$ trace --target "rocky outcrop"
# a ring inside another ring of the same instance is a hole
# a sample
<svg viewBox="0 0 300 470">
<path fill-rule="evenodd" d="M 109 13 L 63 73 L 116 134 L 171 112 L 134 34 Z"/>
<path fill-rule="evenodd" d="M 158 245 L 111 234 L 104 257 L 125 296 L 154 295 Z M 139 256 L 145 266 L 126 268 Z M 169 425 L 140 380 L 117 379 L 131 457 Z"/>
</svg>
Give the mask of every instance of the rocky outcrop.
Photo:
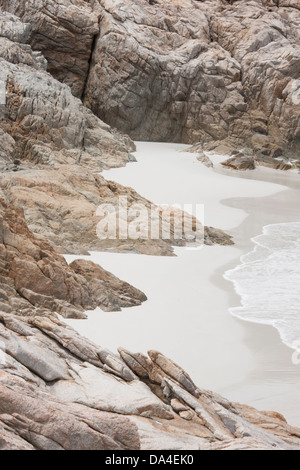
<svg viewBox="0 0 300 470">
<path fill-rule="evenodd" d="M 81 0 L 64 1 L 50 0 L 38 0 L 22 1 L 0 0 L 0 8 L 17 16 L 25 23 L 30 23 L 30 28 L 28 32 L 28 39 L 34 51 L 41 51 L 48 62 L 48 71 L 60 81 L 69 85 L 75 97 L 81 97 L 83 92 L 89 68 L 89 64 L 94 38 L 99 34 L 99 15 L 94 12 L 88 2 Z"/>
<path fill-rule="evenodd" d="M 299 34 L 300 14 L 297 0 L 274 2 L 270 0 L 238 1 L 212 0 L 194 1 L 158 0 L 152 3 L 146 0 L 117 4 L 110 0 L 95 0 L 86 3 L 81 0 L 14 1 L 0 0 L 0 8 L 17 15 L 31 26 L 25 33 L 33 49 L 42 52 L 48 61 L 48 70 L 55 78 L 71 86 L 74 95 L 82 97 L 86 106 L 102 119 L 137 140 L 170 141 L 219 145 L 224 142 L 235 151 L 246 147 L 252 150 L 258 163 L 283 169 L 299 168 L 299 83 L 298 76 L 300 47 Z M 285 163 L 278 166 L 278 157 Z"/>
<path fill-rule="evenodd" d="M 222 139 L 235 130 L 235 122 L 243 122 L 242 140 L 248 133 L 243 120 L 248 108 L 241 83 L 240 64 L 224 46 L 211 43 L 212 20 L 203 5 L 189 2 L 137 2 L 117 6 L 109 0 L 86 2 L 80 0 L 0 1 L 0 7 L 9 12 L 0 14 L 0 171 L 0 320 L 0 450 L 52 450 L 241 449 L 300 449 L 300 431 L 289 426 L 283 417 L 274 412 L 260 412 L 246 406 L 235 404 L 216 394 L 199 388 L 182 368 L 158 351 L 149 351 L 148 356 L 119 348 L 119 355 L 94 344 L 63 323 L 58 315 L 68 318 L 85 318 L 85 311 L 99 307 L 106 311 L 137 305 L 146 300 L 144 294 L 88 260 L 77 260 L 68 265 L 60 252 L 85 253 L 93 248 L 153 254 L 172 254 L 172 246 L 195 242 L 195 219 L 189 215 L 190 228 L 183 239 L 176 239 L 178 210 L 172 209 L 169 237 L 155 239 L 101 240 L 96 229 L 102 216 L 98 209 L 105 203 L 113 215 L 121 197 L 126 198 L 130 209 L 139 204 L 148 211 L 158 210 L 157 224 L 163 228 L 168 224 L 164 206 L 157 207 L 130 189 L 105 180 L 99 173 L 102 168 L 121 166 L 132 160 L 133 141 L 105 124 L 74 95 L 84 97 L 87 104 L 99 115 L 113 116 L 120 129 L 128 125 L 133 136 L 148 131 L 151 138 L 185 139 L 190 140 Z M 232 244 L 231 238 L 216 228 L 200 226 L 205 243 Z M 94 85 L 103 93 L 108 87 L 105 67 L 111 78 L 111 95 L 103 94 L 100 108 Z M 280 158 L 280 153 L 273 146 L 274 154 L 265 153 L 265 158 Z M 132 107 L 137 107 L 136 99 L 141 100 L 136 116 L 134 121 Z M 119 46 L 130 56 L 125 60 L 120 55 Z M 118 81 L 116 75 L 127 82 L 128 88 Z M 146 217 L 138 221 L 144 227 Z M 198 84 L 194 93 L 189 87 Z M 102 73 L 103 88 L 98 81 Z"/>
<path fill-rule="evenodd" d="M 6 35 L 0 39 L 0 44 L 4 40 L 4 47 L 0 51 L 1 69 L 0 76 L 6 92 L 6 102 L 1 108 L 0 132 L 2 137 L 0 190 L 4 199 L 8 202 L 23 208 L 26 221 L 33 232 L 46 237 L 58 247 L 69 253 L 85 253 L 89 250 L 110 249 L 120 251 L 132 251 L 140 253 L 170 255 L 173 251 L 171 245 L 181 245 L 190 239 L 191 232 L 177 241 L 172 227 L 170 235 L 164 239 L 159 235 L 154 239 L 142 237 L 122 241 L 117 235 L 114 240 L 101 239 L 96 230 L 100 219 L 96 212 L 102 204 L 110 205 L 112 212 L 118 207 L 120 197 L 126 198 L 130 209 L 140 203 L 148 212 L 155 206 L 131 190 L 107 181 L 97 174 L 104 168 L 119 167 L 134 159 L 131 154 L 135 144 L 129 138 L 118 133 L 105 124 L 72 95 L 70 89 L 53 78 L 45 71 L 45 61 L 41 55 L 33 52 L 29 45 L 22 43 L 28 39 L 29 27 L 11 14 L 2 14 L 0 21 L 2 34 Z M 218 238 L 225 244 L 232 243 L 229 236 L 218 230 Z M 210 244 L 216 242 L 207 229 L 205 239 Z M 21 39 L 21 43 L 12 41 L 14 29 L 18 32 L 15 39 Z"/>
<path fill-rule="evenodd" d="M 240 85 L 240 65 L 227 51 L 216 43 L 211 44 L 210 31 L 210 19 L 206 9 L 196 2 L 186 1 L 184 3 L 159 1 L 153 5 L 144 0 L 124 5 L 122 9 L 110 0 L 104 0 L 99 2 L 104 11 L 100 25 L 100 34 L 95 46 L 85 96 L 86 105 L 108 122 L 115 122 L 116 126 L 138 140 L 174 141 L 192 143 L 207 135 L 215 139 L 226 138 L 231 121 L 242 115 L 246 108 Z M 230 115 L 230 122 L 226 121 Z"/>
<path fill-rule="evenodd" d="M 95 169 L 107 168 L 124 165 L 132 159 L 130 153 L 134 148 L 134 144 L 126 137 L 122 136 L 101 121 L 90 111 L 82 105 L 81 101 L 73 96 L 68 86 L 61 84 L 46 72 L 47 64 L 41 53 L 33 52 L 29 44 L 23 44 L 28 38 L 28 25 L 24 24 L 14 16 L 7 14 L 2 14 L 0 21 L 2 25 L 0 32 L 0 56 L 1 66 L 0 79 L 6 95 L 6 104 L 0 108 L 1 127 L 7 141 L 8 155 L 15 161 L 35 165 L 57 166 L 62 163 L 79 164 Z M 21 32 L 14 35 L 14 31 Z M 2 170 L 6 168 L 2 163 Z"/>
<path fill-rule="evenodd" d="M 120 349 L 120 356 L 92 343 L 61 322 L 53 315 L 47 318 L 38 316 L 22 318 L 0 312 L 0 450 L 105 450 L 160 450 L 259 449 L 268 450 L 291 449 L 300 450 L 300 430 L 290 427 L 281 415 L 271 412 L 260 412 L 249 407 L 232 403 L 216 394 L 198 388 L 185 371 L 158 351 L 149 351 L 149 357 Z"/>
<path fill-rule="evenodd" d="M 25 217 L 30 229 L 35 233 L 45 236 L 65 253 L 86 254 L 90 251 L 99 251 L 106 250 L 122 252 L 131 252 L 155 255 L 173 255 L 173 245 L 181 246 L 187 243 L 194 243 L 195 233 L 199 236 L 198 243 L 205 243 L 211 245 L 217 243 L 228 245 L 233 243 L 231 237 L 221 230 L 205 227 L 198 223 L 193 232 L 193 223 L 191 219 L 190 230 L 182 231 L 182 212 L 179 210 L 179 216 L 175 221 L 183 236 L 176 239 L 176 227 L 172 227 L 170 213 L 168 208 L 160 212 L 158 207 L 142 197 L 133 190 L 112 182 L 106 181 L 101 175 L 92 173 L 87 169 L 77 165 L 62 165 L 52 169 L 34 169 L 28 170 L 20 168 L 18 172 L 8 171 L 0 176 L 0 189 L 7 201 L 24 208 Z M 104 212 L 112 215 L 112 226 L 115 220 L 121 225 L 119 214 L 122 210 L 121 201 L 126 201 L 126 212 L 128 223 L 126 233 L 130 231 L 130 226 L 134 227 L 141 223 L 140 211 L 144 212 L 146 232 L 134 234 L 123 239 L 118 235 L 117 230 L 109 236 L 104 233 L 99 233 L 98 226 L 102 219 Z M 162 228 L 166 223 L 167 229 L 165 239 L 159 229 L 154 237 L 149 237 L 148 224 L 152 213 L 157 214 L 157 222 Z"/>
<path fill-rule="evenodd" d="M 299 35 L 300 15 L 297 2 L 277 2 L 278 7 L 272 2 L 263 1 L 243 2 L 189 1 L 181 2 L 157 0 L 152 6 L 145 0 L 123 5 L 122 10 L 109 0 L 102 0 L 98 2 L 103 9 L 100 25 L 100 34 L 96 42 L 85 94 L 85 103 L 108 123 L 116 123 L 117 127 L 137 139 L 146 140 L 194 142 L 200 141 L 204 144 L 214 140 L 216 146 L 222 141 L 226 141 L 236 149 L 247 147 L 254 151 L 256 159 L 259 163 L 277 167 L 277 156 L 297 160 L 299 156 L 299 83 L 298 76 L 300 51 Z M 299 160 L 291 163 L 291 167 L 299 165 Z"/>
<path fill-rule="evenodd" d="M 1 278 L 0 301 L 0 310 L 7 312 L 16 312 L 20 315 L 30 315 L 50 311 L 59 312 L 63 317 L 85 318 L 84 310 L 93 309 L 100 307 L 106 311 L 116 311 L 122 308 L 141 304 L 147 298 L 143 293 L 117 278 L 100 267 L 89 261 L 78 260 L 69 266 L 61 255 L 56 252 L 51 244 L 43 238 L 35 236 L 28 228 L 24 219 L 22 210 L 13 206 L 0 201 L 0 274 Z"/>
</svg>

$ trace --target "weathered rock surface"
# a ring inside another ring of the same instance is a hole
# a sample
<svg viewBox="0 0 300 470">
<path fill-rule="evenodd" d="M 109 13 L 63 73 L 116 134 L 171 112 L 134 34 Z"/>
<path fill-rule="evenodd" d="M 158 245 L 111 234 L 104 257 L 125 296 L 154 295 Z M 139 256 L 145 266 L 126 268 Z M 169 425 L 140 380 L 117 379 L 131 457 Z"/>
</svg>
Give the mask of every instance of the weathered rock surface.
<svg viewBox="0 0 300 470">
<path fill-rule="evenodd" d="M 105 124 L 90 111 L 82 105 L 81 101 L 73 96 L 68 86 L 62 84 L 56 80 L 46 71 L 47 63 L 41 53 L 32 51 L 31 47 L 24 43 L 28 38 L 28 24 L 24 24 L 11 14 L 0 14 L 0 61 L 1 65 L 0 78 L 6 92 L 6 105 L 0 108 L 1 128 L 5 135 L 4 149 L 8 146 L 8 154 L 13 161 L 52 166 L 58 165 L 62 163 L 81 164 L 94 169 L 109 168 L 115 166 L 122 166 L 132 159 L 130 151 L 134 149 L 134 144 L 126 137 L 122 136 Z M 2 163 L 1 170 L 5 169 Z"/>
<path fill-rule="evenodd" d="M 75 331 L 57 319 L 55 315 L 48 317 L 31 316 L 23 318 L 0 312 L 0 450 L 25 449 L 57 450 L 120 449 L 126 450 L 166 449 L 170 450 L 251 449 L 277 450 L 282 449 L 300 449 L 300 430 L 290 427 L 281 415 L 271 412 L 260 412 L 247 406 L 234 404 L 211 392 L 198 389 L 187 374 L 172 361 L 157 351 L 150 351 L 148 357 L 120 349 L 120 356 L 104 349 L 79 336 Z M 153 368 L 159 368 L 160 382 L 150 379 Z M 141 373 L 134 363 L 143 369 Z"/>
<path fill-rule="evenodd" d="M 169 0 L 122 2 L 117 4 L 111 0 L 94 0 L 90 3 L 79 0 L 8 1 L 0 0 L 0 8 L 18 16 L 29 25 L 21 37 L 27 37 L 34 51 L 42 51 L 48 62 L 48 70 L 54 77 L 70 86 L 75 96 L 80 96 L 88 107 L 103 120 L 138 140 L 177 141 L 207 144 L 214 142 L 216 146 L 225 141 L 238 150 L 246 146 L 254 151 L 256 160 L 262 164 L 284 169 L 299 168 L 299 75 L 300 40 L 298 32 L 300 24 L 299 0 L 261 0 L 228 2 L 224 0 L 183 1 Z M 284 158 L 284 164 L 278 164 L 277 157 Z"/>
<path fill-rule="evenodd" d="M 80 0 L 0 1 L 0 7 L 10 12 L 0 14 L 0 94 L 7 98 L 0 105 L 0 248 L 0 450 L 186 449 L 300 449 L 300 430 L 290 427 L 281 415 L 270 412 L 260 412 L 246 406 L 235 404 L 216 394 L 200 389 L 183 369 L 158 351 L 149 351 L 148 356 L 121 348 L 118 355 L 85 339 L 61 321 L 57 316 L 85 318 L 84 311 L 98 306 L 109 311 L 139 304 L 147 299 L 143 293 L 87 260 L 78 260 L 68 265 L 58 251 L 78 253 L 93 249 L 107 249 L 157 254 L 172 254 L 172 245 L 191 241 L 193 230 L 182 241 L 175 240 L 176 226 L 172 225 L 169 239 L 100 242 L 96 229 L 100 216 L 96 209 L 105 202 L 114 211 L 120 197 L 126 197 L 131 208 L 138 203 L 150 210 L 155 207 L 132 190 L 105 180 L 98 172 L 103 168 L 121 166 L 132 160 L 133 142 L 101 121 L 73 95 L 82 96 L 92 109 L 100 98 L 95 93 L 93 81 L 102 93 L 109 86 L 98 61 L 111 77 L 112 96 L 103 95 L 97 114 L 113 115 L 120 129 L 124 128 L 125 116 L 132 135 L 148 131 L 151 137 L 189 140 L 224 139 L 229 131 L 234 134 L 236 119 L 243 121 L 242 141 L 249 131 L 243 116 L 248 110 L 240 80 L 240 62 L 223 45 L 210 43 L 212 20 L 205 5 L 174 1 L 150 3 L 139 0 L 133 4 L 116 5 L 109 0 L 86 2 Z M 231 238 L 219 230 L 207 226 L 202 234 L 206 243 L 231 244 Z M 132 106 L 136 107 L 136 97 L 142 98 L 140 106 L 144 118 L 139 129 L 132 117 Z M 276 142 L 272 143 L 272 153 L 264 152 L 264 158 L 281 158 Z M 194 94 L 187 88 L 198 82 L 201 76 L 203 80 Z M 187 125 L 183 122 L 192 102 L 192 117 Z M 147 92 L 146 107 L 136 77 Z M 159 222 L 166 224 L 163 207 L 159 207 Z M 119 46 L 130 55 L 130 61 L 120 56 Z M 124 94 L 123 82 L 118 83 L 114 72 L 128 83 Z M 264 134 L 258 128 L 255 140 L 257 146 Z M 103 89 L 97 82 L 103 74 Z M 123 72 L 115 68 L 116 58 Z M 47 68 L 61 83 L 46 72 Z M 19 14 L 23 22 L 11 14 Z M 215 22 L 220 17 L 216 9 Z M 153 107 L 153 95 L 158 98 Z M 226 112 L 234 116 L 231 122 Z M 197 223 L 191 216 L 191 225 Z"/>
<path fill-rule="evenodd" d="M 0 190 L 7 201 L 24 208 L 25 217 L 30 229 L 35 233 L 44 236 L 65 252 L 87 254 L 87 251 L 109 250 L 123 252 L 133 252 L 154 255 L 172 255 L 173 251 L 172 245 L 182 245 L 193 241 L 194 236 L 192 219 L 190 224 L 191 230 L 184 233 L 182 239 L 176 239 L 175 235 L 176 229 L 170 225 L 170 210 L 160 213 L 155 205 L 141 197 L 133 190 L 112 182 L 106 181 L 101 175 L 93 173 L 81 166 L 75 165 L 61 165 L 57 168 L 21 169 L 17 172 L 8 171 L 0 176 Z M 145 211 L 145 223 L 147 227 L 146 233 L 141 233 L 137 230 L 130 238 L 121 239 L 116 231 L 110 234 L 100 233 L 98 226 L 102 219 L 102 215 L 108 211 L 112 218 L 116 217 L 121 211 L 120 203 L 121 199 L 126 200 L 128 220 L 134 228 L 140 210 Z M 198 233 L 200 237 L 199 243 L 204 239 L 206 244 L 232 244 L 231 238 L 222 231 L 206 227 L 203 234 L 203 227 L 199 225 Z M 147 217 L 150 221 L 151 211 L 158 211 L 157 221 L 160 225 L 169 224 L 170 229 L 163 240 L 159 230 L 155 238 L 149 236 Z M 182 233 L 182 212 L 177 224 Z"/>
<path fill-rule="evenodd" d="M 255 163 L 254 156 L 252 155 L 245 155 L 241 152 L 221 163 L 224 166 L 237 170 L 254 170 L 255 168 Z"/>
<path fill-rule="evenodd" d="M 0 201 L 0 274 L 1 278 L 0 301 L 0 309 L 7 312 L 17 312 L 21 314 L 32 314 L 32 305 L 39 309 L 45 309 L 55 311 L 66 317 L 84 318 L 84 310 L 93 309 L 100 307 L 106 311 L 116 311 L 122 308 L 141 304 L 147 298 L 143 293 L 117 278 L 100 267 L 89 261 L 78 260 L 69 267 L 62 256 L 58 254 L 50 243 L 43 238 L 35 236 L 27 227 L 22 210 L 11 205 L 7 205 Z"/>
<path fill-rule="evenodd" d="M 22 44 L 28 38 L 28 27 L 11 14 L 2 14 L 0 22 L 4 45 L 0 52 L 1 69 L 0 74 L 6 93 L 6 104 L 1 107 L 0 131 L 2 139 L 0 168 L 2 172 L 0 179 L 0 190 L 4 199 L 10 203 L 23 208 L 26 220 L 30 228 L 34 233 L 45 236 L 57 246 L 70 253 L 85 253 L 89 250 L 108 249 L 122 251 L 134 251 L 139 253 L 169 255 L 173 252 L 171 245 L 183 244 L 190 239 L 190 234 L 185 235 L 183 240 L 175 241 L 173 228 L 169 238 L 163 239 L 159 235 L 154 239 L 142 237 L 128 240 L 99 239 L 96 230 L 100 218 L 97 214 L 98 206 L 109 203 L 113 212 L 118 205 L 120 197 L 127 197 L 129 208 L 139 203 L 150 211 L 154 206 L 130 189 L 108 182 L 96 173 L 106 168 L 124 165 L 133 159 L 131 152 L 134 148 L 133 142 L 127 137 L 119 134 L 101 121 L 76 98 L 71 94 L 70 89 L 53 78 L 45 71 L 45 61 L 40 53 L 33 52 L 28 44 Z M 218 240 L 225 244 L 231 244 L 230 237 L 218 230 Z M 205 237 L 209 244 L 214 243 L 214 239 L 207 230 Z M 17 32 L 16 37 L 22 43 L 12 41 L 14 28 Z"/>
<path fill-rule="evenodd" d="M 130 155 L 133 145 L 129 148 L 126 139 L 114 132 L 83 106 L 80 100 L 74 98 L 68 87 L 59 83 L 44 71 L 34 69 L 21 64 L 15 65 L 1 58 L 1 71 L 0 78 L 6 85 L 6 104 L 5 109 L 2 113 L 2 130 L 10 136 L 10 146 L 14 150 L 9 152 L 13 155 L 13 159 L 22 163 L 26 162 L 43 165 L 54 166 L 64 163 L 81 164 L 99 171 L 103 168 L 122 166 L 132 159 Z"/>
<path fill-rule="evenodd" d="M 254 150 L 257 160 L 264 165 L 279 167 L 272 159 L 281 156 L 298 161 L 292 163 L 291 167 L 299 166 L 299 107 L 300 14 L 298 1 L 273 1 L 232 2 L 207 0 L 200 2 L 189 0 L 182 2 L 157 0 L 152 6 L 145 0 L 141 0 L 116 6 L 111 0 L 99 0 L 97 9 L 101 11 L 100 33 L 96 40 L 85 92 L 85 102 L 97 115 L 138 140 L 181 141 L 189 143 L 230 140 L 236 148 L 248 147 Z"/>
<path fill-rule="evenodd" d="M 94 12 L 88 2 L 81 0 L 64 1 L 50 0 L 39 0 L 21 1 L 1 0 L 0 7 L 4 10 L 14 14 L 21 18 L 24 23 L 30 23 L 30 29 L 28 33 L 28 40 L 34 50 L 41 51 L 48 62 L 48 71 L 60 81 L 70 86 L 74 95 L 78 97 L 82 96 L 89 67 L 89 62 L 94 39 L 99 34 L 99 15 Z"/>
</svg>

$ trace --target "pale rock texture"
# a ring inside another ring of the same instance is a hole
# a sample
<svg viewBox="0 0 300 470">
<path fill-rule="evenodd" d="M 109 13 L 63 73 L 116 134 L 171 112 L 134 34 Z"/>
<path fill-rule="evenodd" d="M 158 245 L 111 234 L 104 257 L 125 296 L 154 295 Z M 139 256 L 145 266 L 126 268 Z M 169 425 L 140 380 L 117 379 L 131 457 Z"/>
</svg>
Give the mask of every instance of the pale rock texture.
<svg viewBox="0 0 300 470">
<path fill-rule="evenodd" d="M 50 0 L 0 1 L 0 39 L 0 270 L 0 450 L 7 450 L 173 450 L 300 449 L 300 430 L 289 426 L 281 415 L 273 412 L 263 412 L 231 402 L 212 392 L 200 389 L 183 369 L 158 351 L 149 351 L 147 355 L 120 348 L 116 354 L 82 337 L 62 321 L 61 317 L 85 318 L 85 310 L 99 307 L 107 311 L 138 305 L 147 299 L 144 294 L 88 260 L 78 260 L 68 265 L 61 252 L 84 253 L 92 249 L 106 249 L 152 254 L 172 254 L 176 226 L 171 227 L 170 239 L 102 242 L 97 238 L 98 208 L 102 203 L 109 204 L 113 213 L 120 196 L 127 197 L 130 207 L 139 202 L 150 210 L 154 206 L 131 189 L 105 180 L 99 173 L 101 169 L 121 166 L 132 161 L 133 141 L 102 122 L 92 111 L 137 137 L 148 134 L 150 138 L 200 142 L 199 150 L 208 139 L 211 149 L 225 139 L 230 154 L 238 142 L 248 142 L 252 112 L 244 89 L 247 55 L 276 42 L 282 30 L 276 19 L 271 36 L 244 51 L 232 51 L 227 39 L 233 28 L 240 35 L 237 5 L 242 5 L 247 32 L 254 18 L 263 22 L 265 15 L 273 15 L 258 1 L 230 6 L 225 2 L 157 1 L 152 5 L 146 0 L 116 3 L 112 1 Z M 287 81 L 281 91 L 283 116 L 289 115 L 291 124 L 283 123 L 278 147 L 276 128 L 282 121 L 272 107 L 271 114 L 257 110 L 255 134 L 251 149 L 265 149 L 263 163 L 272 164 L 274 158 L 288 166 L 279 149 L 297 147 L 297 79 L 289 80 L 297 67 L 297 48 L 287 46 L 291 59 L 286 68 Z M 298 39 L 290 34 L 288 24 L 297 25 L 298 11 L 290 1 L 280 2 L 286 29 L 284 38 L 294 45 Z M 205 243 L 232 244 L 232 239 L 220 230 L 202 226 Z M 89 110 L 74 95 L 84 98 Z M 265 75 L 272 82 L 272 70 Z"/>
<path fill-rule="evenodd" d="M 120 349 L 120 356 L 104 349 L 79 336 L 73 329 L 67 326 L 54 315 L 49 317 L 31 316 L 22 318 L 0 312 L 0 343 L 1 347 L 0 376 L 0 450 L 24 449 L 55 450 L 163 450 L 258 449 L 265 450 L 300 449 L 300 430 L 290 427 L 281 415 L 271 412 L 260 412 L 246 406 L 232 403 L 212 392 L 198 389 L 184 371 L 172 361 L 157 351 L 149 351 L 149 357 Z M 144 371 L 148 371 L 148 376 L 136 374 L 138 368 L 129 366 L 133 360 L 142 364 Z M 160 383 L 149 378 L 152 368 L 159 366 Z M 125 354 L 133 359 L 124 361 Z"/>
<path fill-rule="evenodd" d="M 50 168 L 19 169 L 19 171 L 8 171 L 0 176 L 0 190 L 8 201 L 18 206 L 24 207 L 24 214 L 29 227 L 33 232 L 45 237 L 66 253 L 88 254 L 88 251 L 99 251 L 106 250 L 122 252 L 131 252 L 155 255 L 173 255 L 172 245 L 182 246 L 189 242 L 189 232 L 184 239 L 174 239 L 174 226 L 170 231 L 169 239 L 161 239 L 159 233 L 156 238 L 144 237 L 121 239 L 117 236 L 117 232 L 111 234 L 111 237 L 105 238 L 103 234 L 97 232 L 98 225 L 102 219 L 104 209 L 108 211 L 113 218 L 119 214 L 119 204 L 122 197 L 127 201 L 129 215 L 132 211 L 133 223 L 137 212 L 141 207 L 147 211 L 146 216 L 150 218 L 152 209 L 159 209 L 149 201 L 143 198 L 132 189 L 105 180 L 101 175 L 93 173 L 81 166 L 75 165 L 61 165 L 56 168 Z M 209 227 L 199 227 L 200 243 L 204 240 L 207 245 L 211 245 L 215 243 L 229 245 L 233 243 L 230 236 L 219 230 Z M 159 224 L 168 223 L 170 211 L 158 217 Z M 181 218 L 178 222 L 181 230 Z"/>
<path fill-rule="evenodd" d="M 255 168 L 255 161 L 253 155 L 246 155 L 241 152 L 238 153 L 227 160 L 221 163 L 224 166 L 237 170 L 254 170 Z"/>
<path fill-rule="evenodd" d="M 29 60 L 21 61 L 18 57 L 18 65 L 13 64 L 5 59 L 10 59 L 4 47 L 4 58 L 0 58 L 1 64 L 0 79 L 6 83 L 6 106 L 2 113 L 4 120 L 1 128 L 14 139 L 14 159 L 21 162 L 24 160 L 35 165 L 39 164 L 53 166 L 64 163 L 77 164 L 81 163 L 99 170 L 125 164 L 131 159 L 130 152 L 134 148 L 132 143 L 128 146 L 129 140 L 114 132 L 82 105 L 81 101 L 73 96 L 69 88 L 55 80 L 43 70 L 36 70 Z M 24 52 L 21 48 L 18 52 L 24 57 Z"/>
</svg>

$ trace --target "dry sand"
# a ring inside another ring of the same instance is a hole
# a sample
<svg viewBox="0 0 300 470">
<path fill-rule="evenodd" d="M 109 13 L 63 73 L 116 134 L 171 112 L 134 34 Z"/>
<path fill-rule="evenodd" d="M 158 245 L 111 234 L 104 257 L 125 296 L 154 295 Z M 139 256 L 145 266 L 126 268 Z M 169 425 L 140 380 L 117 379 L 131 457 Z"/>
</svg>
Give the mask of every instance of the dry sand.
<svg viewBox="0 0 300 470">
<path fill-rule="evenodd" d="M 240 300 L 234 291 L 233 284 L 223 278 L 224 272 L 238 264 L 241 255 L 251 250 L 253 246 L 250 238 L 261 233 L 263 226 L 272 223 L 300 220 L 296 202 L 299 198 L 297 175 L 289 175 L 261 168 L 253 172 L 239 173 L 219 168 L 208 169 L 196 160 L 194 155 L 182 151 L 187 147 L 174 144 L 160 144 L 138 143 L 137 162 L 124 168 L 105 172 L 105 177 L 133 188 L 154 202 L 169 204 L 205 204 L 205 223 L 227 230 L 234 235 L 236 243 L 234 247 L 206 246 L 198 250 L 176 249 L 177 257 L 169 258 L 129 254 L 93 253 L 92 260 L 144 291 L 150 299 L 139 307 L 124 309 L 119 313 L 91 312 L 87 321 L 67 321 L 81 333 L 101 345 L 115 351 L 119 345 L 134 351 L 145 352 L 149 349 L 157 349 L 175 360 L 188 371 L 199 386 L 217 391 L 231 399 L 253 405 L 261 409 L 273 409 L 284 414 L 292 424 L 300 426 L 299 392 L 300 386 L 299 366 L 293 366 L 291 360 L 292 351 L 282 343 L 275 329 L 238 320 L 229 314 L 229 308 L 240 305 Z M 283 185 L 289 185 L 295 189 L 288 189 Z M 69 261 L 75 258 L 68 256 Z"/>
</svg>

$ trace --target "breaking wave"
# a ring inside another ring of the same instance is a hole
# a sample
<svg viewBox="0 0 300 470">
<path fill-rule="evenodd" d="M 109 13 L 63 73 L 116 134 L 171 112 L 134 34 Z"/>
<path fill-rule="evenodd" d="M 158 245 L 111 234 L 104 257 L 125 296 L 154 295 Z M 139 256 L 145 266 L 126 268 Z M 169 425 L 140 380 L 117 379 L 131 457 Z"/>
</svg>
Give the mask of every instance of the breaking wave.
<svg viewBox="0 0 300 470">
<path fill-rule="evenodd" d="M 279 332 L 282 340 L 285 344 L 294 349 L 300 349 L 300 223 L 284 223 L 265 226 L 262 234 L 252 239 L 255 244 L 254 250 L 241 257 L 241 264 L 234 269 L 227 271 L 223 277 L 233 282 L 237 293 L 241 296 L 242 306 L 230 310 L 233 315 L 244 320 L 274 326 Z"/>
</svg>

